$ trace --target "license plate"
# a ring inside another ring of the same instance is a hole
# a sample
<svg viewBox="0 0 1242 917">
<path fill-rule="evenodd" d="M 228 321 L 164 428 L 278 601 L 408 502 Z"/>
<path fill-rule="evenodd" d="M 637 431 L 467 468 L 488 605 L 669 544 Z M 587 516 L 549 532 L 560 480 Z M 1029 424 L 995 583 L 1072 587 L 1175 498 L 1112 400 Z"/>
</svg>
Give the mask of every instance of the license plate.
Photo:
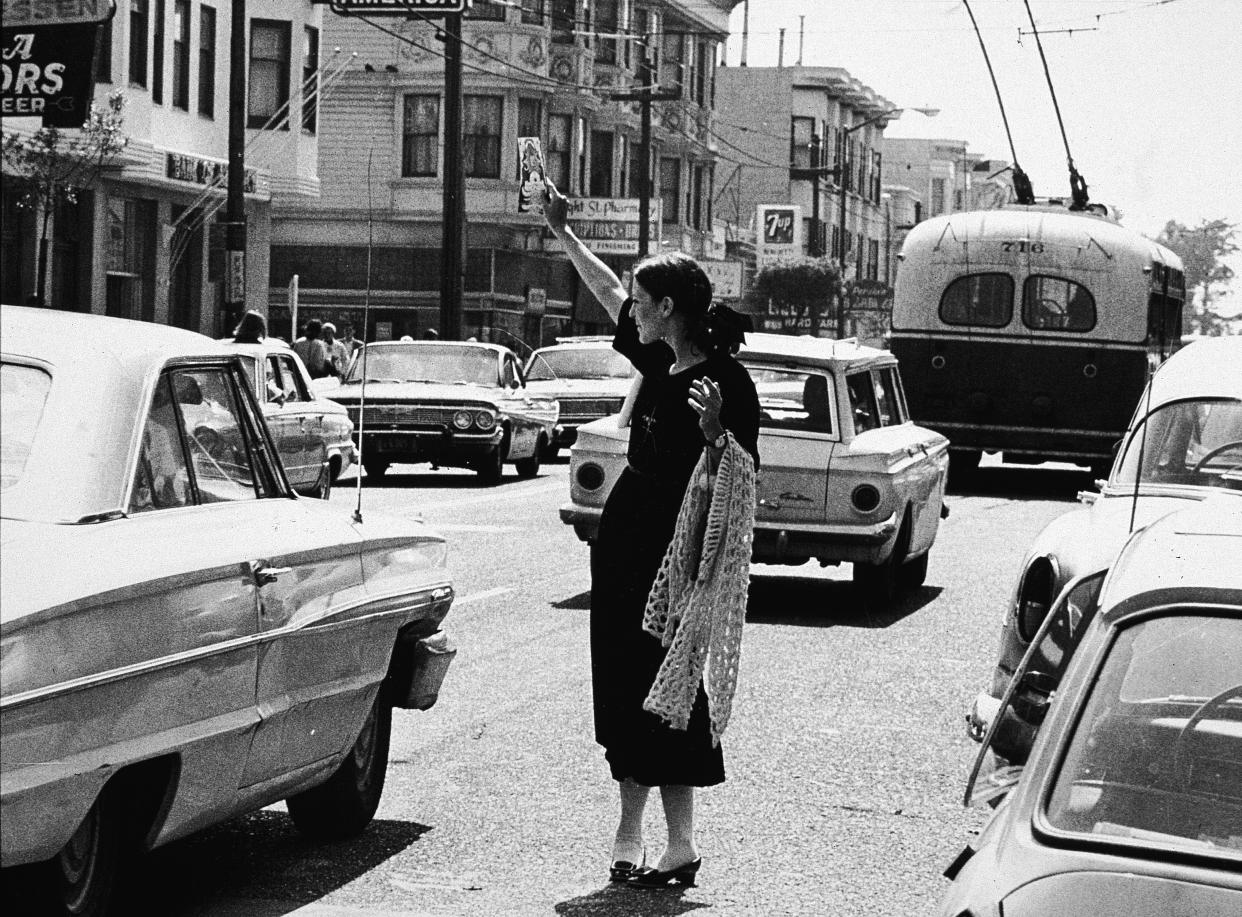
<svg viewBox="0 0 1242 917">
<path fill-rule="evenodd" d="M 394 435 L 382 435 L 376 437 L 374 443 L 376 450 L 382 452 L 405 452 L 416 451 L 416 442 L 414 438 Z"/>
</svg>

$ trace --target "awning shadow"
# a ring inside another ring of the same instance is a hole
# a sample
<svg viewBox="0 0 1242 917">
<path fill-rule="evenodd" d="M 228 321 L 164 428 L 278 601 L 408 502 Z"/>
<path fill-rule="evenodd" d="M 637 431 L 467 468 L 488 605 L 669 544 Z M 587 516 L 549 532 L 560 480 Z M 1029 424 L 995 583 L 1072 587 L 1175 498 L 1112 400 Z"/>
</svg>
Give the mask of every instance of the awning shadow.
<svg viewBox="0 0 1242 917">
<path fill-rule="evenodd" d="M 232 820 L 156 850 L 139 861 L 127 895 L 119 903 L 118 913 L 149 913 L 138 905 L 159 900 L 164 917 L 198 917 L 225 912 L 245 901 L 247 914 L 256 917 L 278 917 L 318 900 L 362 876 L 416 842 L 430 827 L 416 822 L 375 819 L 361 835 L 342 842 L 317 842 L 301 835 L 285 812 L 262 810 Z"/>
</svg>

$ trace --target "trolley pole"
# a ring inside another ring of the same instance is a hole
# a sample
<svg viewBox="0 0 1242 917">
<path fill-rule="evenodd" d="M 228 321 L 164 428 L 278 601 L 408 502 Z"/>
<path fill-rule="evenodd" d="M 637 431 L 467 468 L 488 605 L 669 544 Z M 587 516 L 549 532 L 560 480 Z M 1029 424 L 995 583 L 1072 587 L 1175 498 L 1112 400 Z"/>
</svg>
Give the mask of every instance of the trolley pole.
<svg viewBox="0 0 1242 917">
<path fill-rule="evenodd" d="M 445 68 L 445 143 L 444 166 L 442 260 L 441 270 L 440 337 L 446 340 L 460 340 L 462 336 L 462 315 L 464 284 L 464 253 L 466 241 L 463 147 L 462 90 L 462 13 L 447 13 L 444 18 Z"/>
</svg>

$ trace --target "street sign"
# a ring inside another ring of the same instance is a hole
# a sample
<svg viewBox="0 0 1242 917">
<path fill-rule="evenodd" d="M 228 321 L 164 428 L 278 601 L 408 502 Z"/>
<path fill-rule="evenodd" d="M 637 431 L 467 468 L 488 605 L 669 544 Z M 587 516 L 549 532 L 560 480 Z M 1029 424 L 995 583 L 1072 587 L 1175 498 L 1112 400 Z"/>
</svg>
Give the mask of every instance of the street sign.
<svg viewBox="0 0 1242 917">
<path fill-rule="evenodd" d="M 467 0 L 330 0 L 329 5 L 334 12 L 343 15 L 409 15 L 413 13 L 436 14 L 463 12 L 468 4 Z"/>
<path fill-rule="evenodd" d="M 11 27 L 7 18 L 9 6 L 5 3 L 6 18 L 0 34 L 0 46 L 3 56 L 3 86 L 0 95 L 0 117 L 40 117 L 44 126 L 65 127 L 81 127 L 87 119 L 94 89 L 94 61 L 100 28 L 97 22 Z"/>
</svg>

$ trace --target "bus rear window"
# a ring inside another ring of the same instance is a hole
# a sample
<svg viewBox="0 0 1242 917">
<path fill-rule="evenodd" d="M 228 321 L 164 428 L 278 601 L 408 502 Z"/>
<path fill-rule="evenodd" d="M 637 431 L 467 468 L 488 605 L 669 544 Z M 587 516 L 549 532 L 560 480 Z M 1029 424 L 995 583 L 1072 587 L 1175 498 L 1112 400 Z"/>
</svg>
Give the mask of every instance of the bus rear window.
<svg viewBox="0 0 1242 917">
<path fill-rule="evenodd" d="M 941 319 L 948 325 L 967 325 L 998 328 L 1008 325 L 1012 317 L 1014 292 L 1014 282 L 1010 275 L 1002 273 L 980 273 L 959 277 L 949 284 L 942 295 L 939 312 Z"/>
<path fill-rule="evenodd" d="M 1023 321 L 1027 327 L 1039 330 L 1088 331 L 1096 325 L 1096 309 L 1093 295 L 1085 286 L 1069 280 L 1048 276 L 1032 275 L 1025 280 L 1023 295 Z"/>
</svg>

